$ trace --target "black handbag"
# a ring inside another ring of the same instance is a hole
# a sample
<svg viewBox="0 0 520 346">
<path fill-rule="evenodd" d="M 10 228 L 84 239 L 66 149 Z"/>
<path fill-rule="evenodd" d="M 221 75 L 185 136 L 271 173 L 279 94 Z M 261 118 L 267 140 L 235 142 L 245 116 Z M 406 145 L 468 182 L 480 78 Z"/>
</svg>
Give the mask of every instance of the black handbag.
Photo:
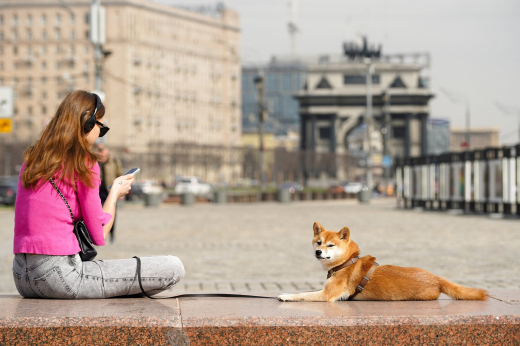
<svg viewBox="0 0 520 346">
<path fill-rule="evenodd" d="M 96 249 L 95 249 L 89 233 L 87 227 L 83 221 L 79 221 L 75 222 L 74 219 L 73 214 L 68 203 L 65 198 L 52 179 L 53 178 L 49 178 L 50 182 L 59 194 L 65 203 L 69 211 L 74 229 L 73 231 L 77 238 L 80 249 L 79 255 L 82 261 L 92 261 L 96 257 L 97 253 Z"/>
</svg>

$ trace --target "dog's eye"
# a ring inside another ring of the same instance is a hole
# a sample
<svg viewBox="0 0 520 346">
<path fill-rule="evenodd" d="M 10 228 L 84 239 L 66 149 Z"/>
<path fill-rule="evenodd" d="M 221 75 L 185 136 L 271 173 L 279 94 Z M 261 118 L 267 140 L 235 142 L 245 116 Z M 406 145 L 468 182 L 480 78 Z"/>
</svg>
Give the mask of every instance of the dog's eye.
<svg viewBox="0 0 520 346">
<path fill-rule="evenodd" d="M 334 244 L 330 244 L 328 245 L 326 246 L 328 247 L 334 247 Z"/>
<path fill-rule="evenodd" d="M 319 241 L 318 240 L 317 245 L 321 245 L 322 243 L 323 242 Z"/>
</svg>

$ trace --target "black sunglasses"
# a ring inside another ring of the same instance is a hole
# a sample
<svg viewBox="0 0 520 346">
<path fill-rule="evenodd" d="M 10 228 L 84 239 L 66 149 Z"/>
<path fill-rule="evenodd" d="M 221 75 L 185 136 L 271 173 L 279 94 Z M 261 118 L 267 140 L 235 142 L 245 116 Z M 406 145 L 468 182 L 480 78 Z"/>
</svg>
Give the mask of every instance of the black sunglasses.
<svg viewBox="0 0 520 346">
<path fill-rule="evenodd" d="M 99 137 L 102 137 L 111 129 L 105 125 L 97 120 L 94 122 L 100 126 L 100 132 Z"/>
<path fill-rule="evenodd" d="M 96 104 L 95 109 L 86 121 L 84 125 L 84 133 L 86 134 L 90 132 L 97 123 L 101 127 L 99 137 L 103 137 L 109 130 L 109 127 L 105 126 L 103 123 L 99 122 L 96 118 L 97 111 L 101 108 L 102 103 L 100 98 L 97 94 L 93 93 L 91 94 L 95 96 Z"/>
</svg>

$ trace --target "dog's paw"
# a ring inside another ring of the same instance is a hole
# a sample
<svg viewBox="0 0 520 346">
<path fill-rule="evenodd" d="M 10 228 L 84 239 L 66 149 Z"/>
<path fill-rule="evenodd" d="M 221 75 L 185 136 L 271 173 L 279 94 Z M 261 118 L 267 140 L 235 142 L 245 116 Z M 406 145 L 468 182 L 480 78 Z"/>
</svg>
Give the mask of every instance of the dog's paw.
<svg viewBox="0 0 520 346">
<path fill-rule="evenodd" d="M 278 295 L 278 300 L 281 301 L 291 301 L 291 296 L 293 295 L 289 294 L 285 294 L 281 293 L 283 294 Z"/>
</svg>

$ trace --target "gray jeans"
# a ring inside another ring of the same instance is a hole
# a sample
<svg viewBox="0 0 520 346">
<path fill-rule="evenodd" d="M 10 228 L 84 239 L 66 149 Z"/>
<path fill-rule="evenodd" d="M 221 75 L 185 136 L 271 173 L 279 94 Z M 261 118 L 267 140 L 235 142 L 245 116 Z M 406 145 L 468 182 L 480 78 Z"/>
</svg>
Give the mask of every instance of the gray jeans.
<svg viewBox="0 0 520 346">
<path fill-rule="evenodd" d="M 16 287 L 21 296 L 28 298 L 57 298 L 61 299 L 100 298 L 106 298 L 137 294 L 141 293 L 137 277 L 136 269 L 137 265 L 136 259 L 105 260 L 82 262 L 79 255 L 59 256 L 48 255 L 16 254 L 13 263 L 13 274 Z M 141 272 L 143 288 L 149 294 L 155 294 L 170 288 L 180 281 L 185 274 L 183 263 L 175 256 L 153 256 L 151 257 L 141 257 Z"/>
</svg>

